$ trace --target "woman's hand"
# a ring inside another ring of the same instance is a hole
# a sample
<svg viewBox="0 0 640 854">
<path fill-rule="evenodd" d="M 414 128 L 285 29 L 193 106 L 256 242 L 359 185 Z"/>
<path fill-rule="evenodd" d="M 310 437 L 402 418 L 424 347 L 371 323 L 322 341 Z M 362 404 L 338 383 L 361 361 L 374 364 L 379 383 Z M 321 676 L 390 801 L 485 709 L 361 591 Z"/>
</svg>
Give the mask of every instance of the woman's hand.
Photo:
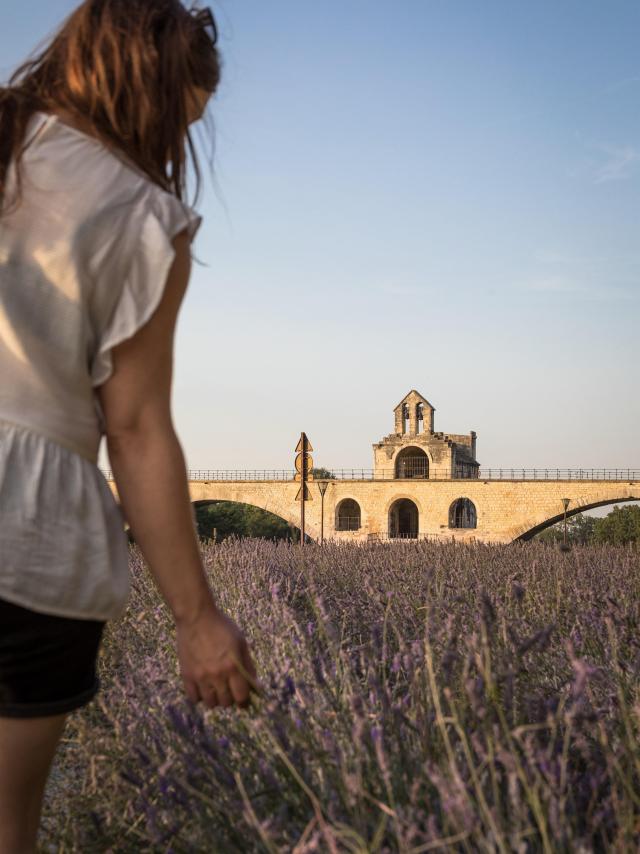
<svg viewBox="0 0 640 854">
<path fill-rule="evenodd" d="M 216 706 L 229 707 L 235 703 L 242 708 L 248 707 L 251 690 L 259 691 L 254 664 L 245 638 L 234 621 L 215 607 L 213 603 L 204 608 L 200 614 L 189 620 L 176 621 L 177 633 L 177 649 L 181 672 L 187 695 L 194 703 L 202 700 L 207 707 L 212 708 Z"/>
</svg>

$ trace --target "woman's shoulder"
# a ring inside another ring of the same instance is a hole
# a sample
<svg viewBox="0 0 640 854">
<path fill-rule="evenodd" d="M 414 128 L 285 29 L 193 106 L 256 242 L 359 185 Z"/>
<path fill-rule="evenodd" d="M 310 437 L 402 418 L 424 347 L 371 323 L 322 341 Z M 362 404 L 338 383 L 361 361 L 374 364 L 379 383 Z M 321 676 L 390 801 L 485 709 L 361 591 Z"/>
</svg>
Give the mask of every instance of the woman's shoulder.
<svg viewBox="0 0 640 854">
<path fill-rule="evenodd" d="M 82 222 L 100 221 L 114 210 L 126 211 L 128 219 L 155 217 L 171 232 L 183 222 L 193 238 L 200 222 L 198 215 L 174 195 L 158 185 L 122 153 L 105 145 L 102 141 L 69 124 L 56 115 L 38 112 L 34 116 L 26 139 L 25 166 L 36 187 L 64 194 L 68 211 L 74 211 Z"/>
<path fill-rule="evenodd" d="M 70 190 L 82 184 L 86 192 L 90 192 L 98 182 L 104 184 L 103 191 L 117 191 L 123 186 L 129 187 L 132 192 L 137 193 L 151 188 L 152 182 L 128 160 L 103 144 L 100 140 L 71 125 L 53 113 L 35 112 L 27 130 L 24 159 L 25 167 L 30 174 L 38 174 L 38 185 L 42 185 L 43 173 L 49 176 L 48 186 L 52 187 L 56 178 Z"/>
</svg>

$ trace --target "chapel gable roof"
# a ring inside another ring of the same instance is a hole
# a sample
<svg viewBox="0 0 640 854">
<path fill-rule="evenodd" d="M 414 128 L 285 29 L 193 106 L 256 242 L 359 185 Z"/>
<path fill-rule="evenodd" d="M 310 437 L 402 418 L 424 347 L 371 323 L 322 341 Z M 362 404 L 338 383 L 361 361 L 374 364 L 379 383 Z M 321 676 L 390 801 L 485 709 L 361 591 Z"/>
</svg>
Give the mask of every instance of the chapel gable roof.
<svg viewBox="0 0 640 854">
<path fill-rule="evenodd" d="M 433 411 L 435 411 L 435 407 L 432 406 L 427 399 L 414 389 L 412 389 L 400 402 L 394 409 L 394 411 L 401 407 L 411 397 L 417 398 L 417 402 L 421 403 Z"/>
</svg>

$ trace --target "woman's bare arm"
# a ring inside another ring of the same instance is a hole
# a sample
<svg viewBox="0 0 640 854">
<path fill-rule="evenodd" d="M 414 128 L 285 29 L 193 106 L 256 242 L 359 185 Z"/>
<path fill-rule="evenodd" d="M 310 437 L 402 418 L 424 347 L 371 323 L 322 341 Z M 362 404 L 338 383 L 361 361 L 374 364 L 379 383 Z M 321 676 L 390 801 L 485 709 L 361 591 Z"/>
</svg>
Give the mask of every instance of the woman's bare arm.
<svg viewBox="0 0 640 854">
<path fill-rule="evenodd" d="M 173 427 L 170 405 L 174 333 L 179 308 L 187 286 L 190 270 L 190 246 L 187 234 L 183 233 L 174 239 L 175 257 L 160 305 L 150 320 L 136 335 L 113 350 L 114 371 L 111 377 L 98 391 L 105 416 L 108 452 L 124 513 L 162 594 L 174 614 L 178 632 L 178 652 L 187 694 L 194 700 L 203 699 L 207 705 L 247 705 L 251 678 L 255 681 L 255 669 L 245 640 L 237 626 L 217 608 L 206 580 L 194 525 L 183 455 Z M 242 674 L 242 668 L 251 676 L 248 682 Z"/>
</svg>

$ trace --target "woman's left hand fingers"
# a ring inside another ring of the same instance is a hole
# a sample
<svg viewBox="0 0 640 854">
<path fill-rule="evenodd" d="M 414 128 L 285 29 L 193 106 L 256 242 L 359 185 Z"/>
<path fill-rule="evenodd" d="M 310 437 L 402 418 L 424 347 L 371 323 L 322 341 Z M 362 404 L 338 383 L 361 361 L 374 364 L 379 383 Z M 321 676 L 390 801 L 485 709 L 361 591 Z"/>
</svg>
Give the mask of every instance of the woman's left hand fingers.
<svg viewBox="0 0 640 854">
<path fill-rule="evenodd" d="M 202 700 L 205 706 L 212 709 L 216 707 L 219 703 L 219 701 L 216 689 L 212 686 L 208 685 L 202 686 L 201 684 L 199 691 Z"/>
<path fill-rule="evenodd" d="M 219 704 L 225 708 L 232 706 L 234 701 L 232 695 L 229 685 L 227 681 L 219 680 L 215 682 L 215 687 L 214 689 L 217 695 Z"/>
</svg>

